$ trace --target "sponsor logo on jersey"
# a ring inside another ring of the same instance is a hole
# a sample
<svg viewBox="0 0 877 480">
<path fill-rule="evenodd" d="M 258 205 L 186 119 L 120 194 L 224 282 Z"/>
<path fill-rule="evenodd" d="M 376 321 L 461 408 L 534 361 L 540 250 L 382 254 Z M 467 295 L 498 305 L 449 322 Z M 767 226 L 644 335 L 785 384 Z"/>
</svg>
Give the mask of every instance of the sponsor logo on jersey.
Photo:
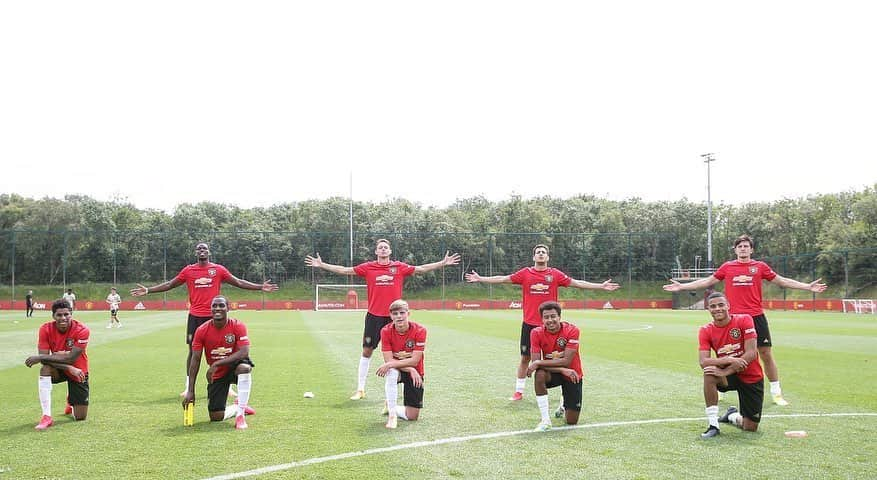
<svg viewBox="0 0 877 480">
<path fill-rule="evenodd" d="M 740 329 L 735 327 L 730 330 L 729 335 L 734 339 L 738 339 L 741 337 L 741 333 Z"/>
<path fill-rule="evenodd" d="M 740 343 L 730 343 L 732 344 L 727 344 L 723 346 L 717 350 L 717 355 L 721 357 L 722 356 L 731 356 L 740 349 Z"/>
<path fill-rule="evenodd" d="M 550 287 L 549 286 L 542 283 L 537 283 L 530 286 L 530 291 L 539 293 L 547 291 Z"/>
<path fill-rule="evenodd" d="M 412 353 L 410 352 L 404 351 L 401 351 L 397 352 L 393 352 L 394 359 L 395 358 L 401 360 L 407 359 L 412 357 Z"/>
<path fill-rule="evenodd" d="M 753 277 L 748 275 L 739 275 L 732 278 L 732 282 L 735 284 L 751 284 L 753 280 Z"/>
<path fill-rule="evenodd" d="M 231 344 L 235 342 L 235 335 L 233 334 L 226 334 L 224 338 L 226 343 L 229 344 Z"/>
<path fill-rule="evenodd" d="M 210 278 L 205 277 L 201 277 L 196 279 L 192 282 L 194 283 L 196 287 L 207 286 L 211 285 L 213 280 Z"/>
<path fill-rule="evenodd" d="M 232 353 L 232 348 L 226 347 L 218 347 L 213 349 L 210 353 L 213 358 L 223 358 L 227 356 Z"/>
<path fill-rule="evenodd" d="M 383 283 L 390 283 L 393 281 L 394 277 L 393 275 L 380 275 L 375 278 L 376 282 Z"/>
</svg>

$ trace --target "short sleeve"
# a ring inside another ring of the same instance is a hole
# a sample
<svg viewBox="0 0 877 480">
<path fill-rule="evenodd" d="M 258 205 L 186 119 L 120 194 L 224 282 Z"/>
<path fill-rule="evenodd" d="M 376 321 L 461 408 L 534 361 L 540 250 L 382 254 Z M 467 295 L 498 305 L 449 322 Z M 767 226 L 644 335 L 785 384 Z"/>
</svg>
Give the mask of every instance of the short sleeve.
<svg viewBox="0 0 877 480">
<path fill-rule="evenodd" d="M 527 270 L 525 267 L 512 274 L 510 277 L 511 282 L 517 284 L 521 284 L 525 281 Z"/>
</svg>

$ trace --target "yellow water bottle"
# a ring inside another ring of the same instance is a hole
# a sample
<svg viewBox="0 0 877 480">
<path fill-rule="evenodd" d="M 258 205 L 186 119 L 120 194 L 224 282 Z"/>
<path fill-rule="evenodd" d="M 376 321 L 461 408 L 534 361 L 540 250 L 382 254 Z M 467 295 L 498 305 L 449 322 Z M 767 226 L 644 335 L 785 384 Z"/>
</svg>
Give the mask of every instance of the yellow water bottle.
<svg viewBox="0 0 877 480">
<path fill-rule="evenodd" d="M 184 423 L 183 421 L 184 426 L 194 426 L 194 402 L 186 404 L 184 408 Z"/>
</svg>

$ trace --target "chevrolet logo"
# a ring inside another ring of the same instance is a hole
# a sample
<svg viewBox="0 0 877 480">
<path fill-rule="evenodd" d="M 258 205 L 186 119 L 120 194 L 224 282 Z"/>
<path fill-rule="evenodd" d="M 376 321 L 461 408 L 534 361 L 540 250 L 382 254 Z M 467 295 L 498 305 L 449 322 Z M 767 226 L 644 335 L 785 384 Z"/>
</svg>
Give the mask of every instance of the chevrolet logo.
<svg viewBox="0 0 877 480">
<path fill-rule="evenodd" d="M 212 283 L 212 278 L 202 277 L 195 280 L 194 279 L 194 284 L 199 285 L 207 285 Z"/>
</svg>

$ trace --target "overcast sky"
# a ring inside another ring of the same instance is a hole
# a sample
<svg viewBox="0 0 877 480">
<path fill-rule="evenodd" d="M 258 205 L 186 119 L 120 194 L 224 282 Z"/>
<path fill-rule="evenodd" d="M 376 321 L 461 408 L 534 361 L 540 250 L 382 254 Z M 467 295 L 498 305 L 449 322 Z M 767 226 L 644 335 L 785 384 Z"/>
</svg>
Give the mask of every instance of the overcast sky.
<svg viewBox="0 0 877 480">
<path fill-rule="evenodd" d="M 612 199 L 707 200 L 707 170 L 700 154 L 715 152 L 711 170 L 713 202 L 738 203 L 861 189 L 877 182 L 877 6 L 874 2 L 557 1 L 320 1 L 194 2 L 176 0 L 141 2 L 22 1 L 0 3 L 0 192 L 36 197 L 84 194 L 103 200 L 121 198 L 143 208 L 172 209 L 177 203 L 210 200 L 248 207 L 349 195 L 352 174 L 354 200 L 375 201 L 399 197 L 442 207 L 459 198 L 591 194 Z"/>
</svg>

